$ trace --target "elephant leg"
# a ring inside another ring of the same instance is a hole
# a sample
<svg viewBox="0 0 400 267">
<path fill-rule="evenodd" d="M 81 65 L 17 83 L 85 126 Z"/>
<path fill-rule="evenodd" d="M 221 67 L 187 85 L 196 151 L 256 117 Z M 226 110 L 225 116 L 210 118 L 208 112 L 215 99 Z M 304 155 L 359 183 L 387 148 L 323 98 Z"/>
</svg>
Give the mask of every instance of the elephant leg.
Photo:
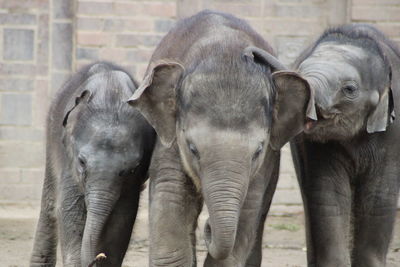
<svg viewBox="0 0 400 267">
<path fill-rule="evenodd" d="M 303 198 L 307 223 L 307 231 L 306 235 L 308 244 L 311 244 L 312 249 L 308 255 L 309 266 L 328 267 L 342 267 L 350 265 L 349 245 L 350 241 L 351 197 L 351 191 L 347 177 L 329 176 L 315 176 L 307 182 L 303 182 Z"/>
<path fill-rule="evenodd" d="M 46 168 L 44 183 L 42 192 L 41 209 L 34 240 L 33 250 L 30 261 L 30 266 L 34 266 L 51 267 L 56 265 L 56 260 L 57 238 L 56 207 L 55 178 L 51 173 L 49 168 Z"/>
<path fill-rule="evenodd" d="M 353 256 L 353 267 L 372 267 L 385 266 L 386 258 L 394 227 L 397 206 L 397 202 L 399 194 L 399 182 L 397 176 L 393 175 L 384 175 L 362 180 L 356 189 L 355 208 L 354 214 L 355 216 L 354 237 Z"/>
<path fill-rule="evenodd" d="M 337 149 L 336 145 L 328 144 L 311 143 L 299 135 L 291 144 L 291 148 L 293 160 L 302 195 L 305 215 L 307 250 L 307 259 L 309 267 L 339 267 L 350 266 L 350 246 L 352 198 L 351 181 L 349 173 L 352 169 L 348 155 L 342 151 Z"/>
<path fill-rule="evenodd" d="M 294 167 L 299 184 L 302 196 L 303 202 L 304 211 L 305 219 L 305 233 L 306 237 L 307 257 L 308 267 L 315 267 L 315 259 L 313 245 L 311 237 L 311 232 L 308 213 L 310 209 L 309 208 L 306 202 L 305 185 L 307 178 L 306 174 L 307 172 L 307 163 L 308 157 L 305 143 L 302 135 L 299 135 L 290 142 L 290 146 Z"/>
<path fill-rule="evenodd" d="M 61 183 L 59 195 L 60 195 L 59 205 L 57 214 L 61 249 L 63 261 L 63 266 L 81 266 L 81 246 L 82 240 L 86 217 L 86 213 L 84 200 L 84 196 L 79 190 L 78 186 L 72 183 L 71 177 L 65 177 Z"/>
<path fill-rule="evenodd" d="M 260 217 L 259 223 L 257 231 L 255 243 L 247 260 L 245 266 L 248 267 L 254 267 L 261 266 L 262 258 L 262 240 L 264 229 L 264 224 L 267 216 L 267 212 Z"/>
<path fill-rule="evenodd" d="M 194 231 L 197 224 L 198 215 L 201 212 L 202 202 L 201 198 L 194 187 L 193 182 L 183 173 L 178 152 L 177 147 L 167 148 L 158 143 L 155 149 L 150 169 L 150 192 L 149 230 L 150 234 L 149 243 L 150 255 L 149 262 L 151 267 L 160 266 L 196 266 L 196 259 L 194 243 Z"/>
<path fill-rule="evenodd" d="M 217 260 L 212 258 L 210 254 L 207 255 L 204 265 L 206 267 L 237 267 L 248 266 L 249 262 L 254 262 L 255 266 L 260 266 L 262 256 L 260 252 L 254 251 L 256 242 L 258 239 L 257 249 L 261 249 L 262 234 L 257 231 L 261 229 L 263 232 L 263 225 L 272 197 L 276 185 L 279 166 L 279 153 L 270 151 L 266 156 L 267 160 L 253 179 L 249 186 L 246 198 L 242 207 L 240 214 L 238 229 L 234 247 L 230 256 L 223 260 Z M 276 168 L 271 168 L 271 166 L 275 166 Z M 272 193 L 269 195 L 265 192 Z M 253 257 L 249 261 L 249 257 Z M 271 174 L 274 173 L 274 178 Z"/>
<path fill-rule="evenodd" d="M 100 266 L 121 266 L 130 241 L 133 227 L 136 218 L 138 207 L 141 187 L 137 185 L 127 185 L 125 189 L 130 189 L 122 193 L 120 198 L 117 202 L 104 228 L 101 239 L 99 243 L 98 253 L 104 253 L 108 257 L 101 262 Z"/>
<path fill-rule="evenodd" d="M 262 258 L 262 242 L 265 222 L 271 205 L 273 196 L 275 192 L 278 180 L 279 174 L 279 158 L 275 162 L 271 178 L 266 191 L 263 198 L 264 200 L 263 209 L 263 213 L 259 221 L 258 229 L 254 246 L 246 262 L 246 267 L 252 267 L 261 266 Z"/>
</svg>

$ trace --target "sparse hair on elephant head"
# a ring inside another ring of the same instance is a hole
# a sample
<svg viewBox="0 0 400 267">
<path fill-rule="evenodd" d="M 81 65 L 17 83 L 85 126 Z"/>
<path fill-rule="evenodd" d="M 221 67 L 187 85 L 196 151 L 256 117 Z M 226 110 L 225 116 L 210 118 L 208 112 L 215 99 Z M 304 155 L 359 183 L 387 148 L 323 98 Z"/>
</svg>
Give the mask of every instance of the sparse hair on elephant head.
<svg viewBox="0 0 400 267">
<path fill-rule="evenodd" d="M 242 53 L 242 58 L 255 64 L 262 65 L 265 71 L 265 77 L 270 81 L 272 90 L 271 102 L 266 104 L 271 112 L 266 114 L 272 122 L 270 133 L 270 145 L 275 150 L 279 150 L 292 137 L 302 131 L 306 123 L 310 120 L 316 120 L 316 115 L 314 106 L 312 92 L 306 80 L 296 73 L 289 70 L 273 56 L 265 50 L 253 46 L 249 46 L 244 49 Z M 139 87 L 128 101 L 129 104 L 137 108 L 155 129 L 163 145 L 167 146 L 171 146 L 176 137 L 176 116 L 179 103 L 178 88 L 182 85 L 182 81 L 187 74 L 182 63 L 172 60 L 164 60 L 151 62 L 145 77 Z"/>
<path fill-rule="evenodd" d="M 71 98 L 66 105 L 63 116 L 62 126 L 67 127 L 70 115 L 74 111 L 82 104 L 87 104 L 92 101 L 94 91 L 103 85 L 107 85 L 112 89 L 106 92 L 104 97 L 96 98 L 96 102 L 104 102 L 102 103 L 94 103 L 95 106 L 101 106 L 101 104 L 105 105 L 111 110 L 117 108 L 121 105 L 120 98 L 124 96 L 120 94 L 131 94 L 137 87 L 136 82 L 130 77 L 126 71 L 119 67 L 108 62 L 99 62 L 85 67 L 63 86 L 68 87 L 72 87 L 76 86 L 78 88 L 75 93 L 75 98 Z M 123 109 L 129 113 L 134 113 L 131 109 Z M 120 86 L 119 90 L 115 89 Z"/>
</svg>

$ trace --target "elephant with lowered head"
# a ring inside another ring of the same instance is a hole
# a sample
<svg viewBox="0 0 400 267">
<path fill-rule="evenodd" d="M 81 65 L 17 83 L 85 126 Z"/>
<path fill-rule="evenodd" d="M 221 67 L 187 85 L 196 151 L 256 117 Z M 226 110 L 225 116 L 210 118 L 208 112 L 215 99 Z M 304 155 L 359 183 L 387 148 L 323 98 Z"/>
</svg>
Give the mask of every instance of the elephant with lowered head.
<svg viewBox="0 0 400 267">
<path fill-rule="evenodd" d="M 272 55 L 272 48 L 243 21 L 231 15 L 209 11 L 204 11 L 180 21 L 163 39 L 155 50 L 142 83 L 128 102 L 137 107 L 158 133 L 158 137 L 150 168 L 150 266 L 195 266 L 195 229 L 204 198 L 210 216 L 204 228 L 204 238 L 209 251 L 204 266 L 245 266 L 246 261 L 254 266 L 260 265 L 260 242 L 255 245 L 258 227 L 262 230 L 265 217 L 275 188 L 279 167 L 279 149 L 290 138 L 303 129 L 310 91 L 305 81 L 295 73 L 287 71 Z"/>
<path fill-rule="evenodd" d="M 87 66 L 70 78 L 56 96 L 49 111 L 47 129 L 46 166 L 40 216 L 36 232 L 30 266 L 55 266 L 57 241 L 60 241 L 64 266 L 78 266 L 87 267 L 98 253 L 105 253 L 107 258 L 96 266 L 120 266 L 127 249 L 136 215 L 141 188 L 145 182 L 156 135 L 152 128 L 138 111 L 126 104 L 126 100 L 136 89 L 135 83 L 127 73 L 113 64 L 100 62 Z"/>
<path fill-rule="evenodd" d="M 394 225 L 400 185 L 399 143 L 400 133 L 400 122 L 393 121 L 395 111 L 399 114 L 398 105 L 400 99 L 399 74 L 400 50 L 379 31 L 371 26 L 360 24 L 350 24 L 326 30 L 324 34 L 300 56 L 295 65 L 296 71 L 307 80 L 314 95 L 314 118 L 306 123 L 305 132 L 294 139 L 291 144 L 292 152 L 305 206 L 308 262 L 309 266 L 333 267 L 346 266 L 368 266 L 373 267 L 384 266 Z"/>
</svg>

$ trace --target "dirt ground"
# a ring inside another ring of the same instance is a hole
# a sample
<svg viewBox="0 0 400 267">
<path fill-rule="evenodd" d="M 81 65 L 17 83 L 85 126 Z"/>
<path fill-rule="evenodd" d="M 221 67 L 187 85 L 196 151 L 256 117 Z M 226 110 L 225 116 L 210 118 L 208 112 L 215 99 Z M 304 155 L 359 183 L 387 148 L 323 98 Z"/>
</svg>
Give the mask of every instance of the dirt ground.
<svg viewBox="0 0 400 267">
<path fill-rule="evenodd" d="M 273 206 L 266 223 L 263 246 L 263 261 L 262 266 L 279 267 L 301 267 L 306 266 L 306 252 L 304 236 L 304 231 L 303 214 L 300 207 L 294 206 Z M 39 210 L 37 205 L 4 203 L 0 205 L 0 267 L 17 267 L 28 266 L 29 258 L 32 246 L 34 229 L 35 227 Z M 139 212 L 132 239 L 123 266 L 136 267 L 147 266 L 148 249 L 147 228 L 147 203 L 141 205 L 142 206 Z M 395 235 L 390 250 L 387 267 L 391 267 L 400 266 L 400 211 L 398 211 Z M 204 222 L 207 216 L 205 211 L 200 216 L 198 232 L 198 244 L 197 253 L 198 265 L 201 266 L 206 254 L 206 250 L 202 236 Z"/>
</svg>

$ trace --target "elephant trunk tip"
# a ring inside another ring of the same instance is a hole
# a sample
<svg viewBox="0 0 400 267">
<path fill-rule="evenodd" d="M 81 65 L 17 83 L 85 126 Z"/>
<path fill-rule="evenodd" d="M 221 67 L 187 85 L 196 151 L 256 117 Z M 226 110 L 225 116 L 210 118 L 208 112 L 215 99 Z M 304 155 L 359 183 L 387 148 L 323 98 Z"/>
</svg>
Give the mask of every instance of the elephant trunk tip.
<svg viewBox="0 0 400 267">
<path fill-rule="evenodd" d="M 226 246 L 224 247 L 217 244 L 215 238 L 214 239 L 212 229 L 211 227 L 208 219 L 205 224 L 204 231 L 204 237 L 207 249 L 210 254 L 214 259 L 219 260 L 223 260 L 227 258 L 231 253 L 233 249 L 233 245 L 234 243 L 233 241 L 231 246 Z"/>
<path fill-rule="evenodd" d="M 88 266 L 89 267 L 95 266 L 96 263 L 100 261 L 104 260 L 108 257 L 103 253 L 99 253 L 101 254 L 98 254 L 95 258 Z"/>
</svg>

